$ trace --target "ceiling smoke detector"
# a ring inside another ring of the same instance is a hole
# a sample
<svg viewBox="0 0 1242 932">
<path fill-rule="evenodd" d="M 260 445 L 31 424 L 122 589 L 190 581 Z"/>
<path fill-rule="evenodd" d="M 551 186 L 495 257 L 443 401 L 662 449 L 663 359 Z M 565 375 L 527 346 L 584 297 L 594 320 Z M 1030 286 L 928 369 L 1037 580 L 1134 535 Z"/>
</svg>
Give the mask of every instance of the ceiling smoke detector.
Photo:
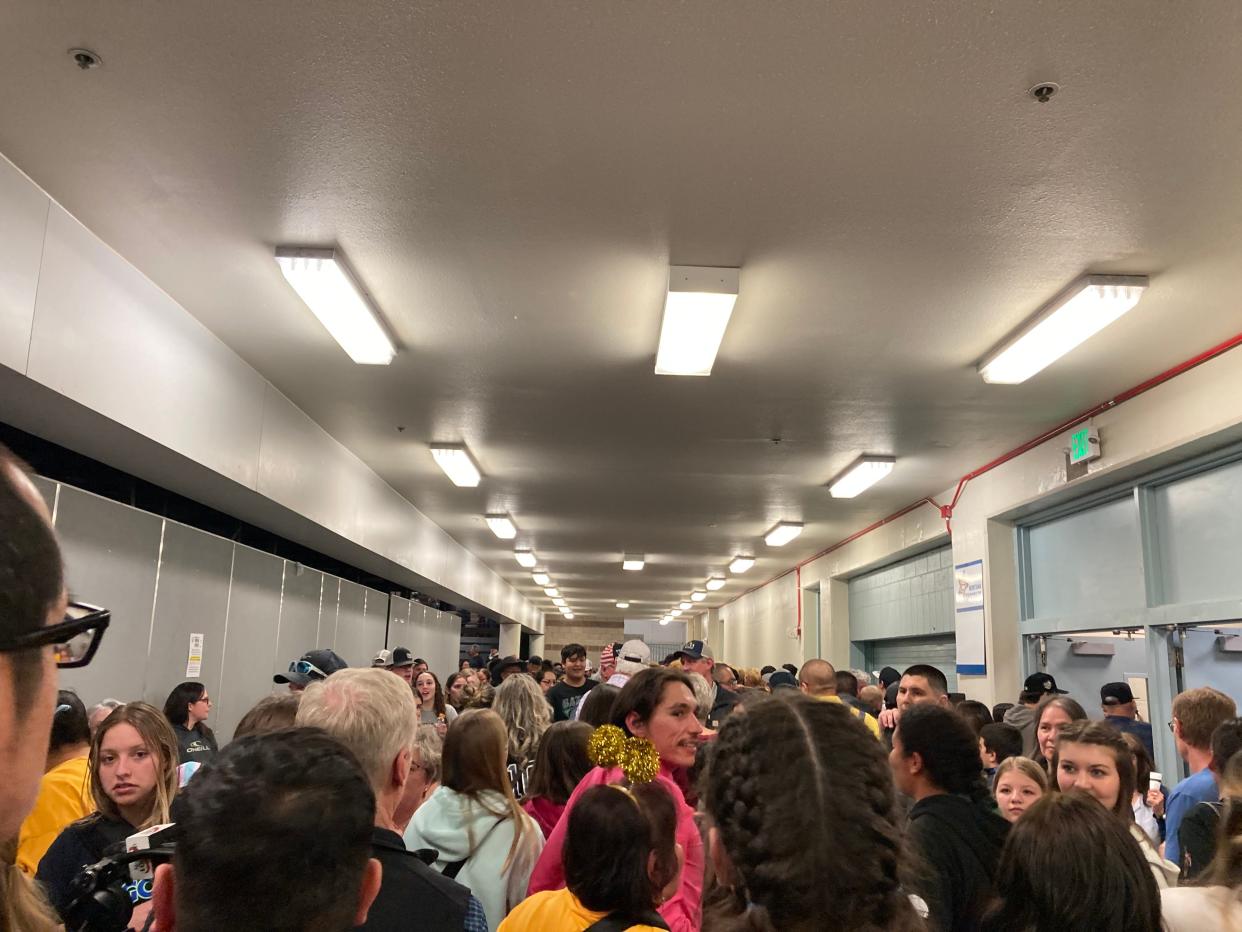
<svg viewBox="0 0 1242 932">
<path fill-rule="evenodd" d="M 82 48 L 74 48 L 69 50 L 69 54 L 77 66 L 82 70 L 89 70 L 97 68 L 102 65 L 102 59 L 98 54 L 90 50 Z"/>
</svg>

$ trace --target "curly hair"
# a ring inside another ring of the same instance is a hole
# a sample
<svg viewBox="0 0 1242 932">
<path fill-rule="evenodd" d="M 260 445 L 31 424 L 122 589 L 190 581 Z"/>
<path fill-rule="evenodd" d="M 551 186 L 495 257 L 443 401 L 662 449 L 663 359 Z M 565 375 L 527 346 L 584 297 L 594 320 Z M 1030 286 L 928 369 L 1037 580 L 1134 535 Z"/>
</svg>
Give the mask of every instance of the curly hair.
<svg viewBox="0 0 1242 932">
<path fill-rule="evenodd" d="M 868 932 L 913 930 L 923 928 L 901 886 L 905 856 L 890 770 L 881 746 L 847 707 L 792 695 L 788 700 L 757 702 L 743 715 L 730 716 L 722 728 L 700 785 L 704 803 L 732 863 L 732 882 L 718 890 L 707 907 L 707 927 L 734 932 L 798 932 L 822 929 L 828 915 L 834 927 Z"/>
<path fill-rule="evenodd" d="M 532 677 L 520 675 L 507 677 L 496 690 L 492 708 L 503 720 L 508 734 L 507 749 L 509 760 L 517 762 L 534 761 L 539 743 L 551 723 L 551 708 L 540 687 Z"/>
</svg>

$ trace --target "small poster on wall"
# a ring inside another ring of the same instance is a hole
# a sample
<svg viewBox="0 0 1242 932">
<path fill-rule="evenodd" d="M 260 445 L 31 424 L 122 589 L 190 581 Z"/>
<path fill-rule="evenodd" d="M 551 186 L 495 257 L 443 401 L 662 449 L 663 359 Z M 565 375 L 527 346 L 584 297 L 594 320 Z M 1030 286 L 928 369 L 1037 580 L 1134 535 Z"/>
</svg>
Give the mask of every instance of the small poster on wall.
<svg viewBox="0 0 1242 932">
<path fill-rule="evenodd" d="M 986 675 L 986 666 L 983 561 L 980 559 L 955 565 L 955 578 L 954 592 L 956 623 L 957 671 L 959 675 Z"/>
<path fill-rule="evenodd" d="M 191 633 L 189 637 L 189 649 L 185 675 L 188 680 L 198 678 L 201 674 L 204 638 L 203 633 Z"/>
</svg>

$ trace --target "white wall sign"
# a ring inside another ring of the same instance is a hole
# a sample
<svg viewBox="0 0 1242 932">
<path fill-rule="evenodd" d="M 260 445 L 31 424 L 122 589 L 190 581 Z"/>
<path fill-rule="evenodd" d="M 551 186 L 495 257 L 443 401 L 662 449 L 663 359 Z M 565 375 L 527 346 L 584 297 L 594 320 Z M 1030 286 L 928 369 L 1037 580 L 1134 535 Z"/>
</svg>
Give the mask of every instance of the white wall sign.
<svg viewBox="0 0 1242 932">
<path fill-rule="evenodd" d="M 985 621 L 984 608 L 983 563 L 981 559 L 955 565 L 955 582 L 954 591 L 956 622 L 957 670 L 959 675 L 986 675 Z"/>
<path fill-rule="evenodd" d="M 191 633 L 189 637 L 189 648 L 185 675 L 187 679 L 198 678 L 201 674 L 204 638 L 203 633 Z"/>
</svg>

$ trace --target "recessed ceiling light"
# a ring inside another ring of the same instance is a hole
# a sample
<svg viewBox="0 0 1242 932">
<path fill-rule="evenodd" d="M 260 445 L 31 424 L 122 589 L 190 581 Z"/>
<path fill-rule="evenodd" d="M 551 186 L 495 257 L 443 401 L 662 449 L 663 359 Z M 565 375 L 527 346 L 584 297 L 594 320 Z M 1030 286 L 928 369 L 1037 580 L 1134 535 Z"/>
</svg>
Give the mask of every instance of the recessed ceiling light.
<svg viewBox="0 0 1242 932">
<path fill-rule="evenodd" d="M 692 608 L 692 603 L 689 601 L 680 601 L 678 608 L 683 611 L 688 610 Z"/>
<path fill-rule="evenodd" d="M 665 614 L 660 620 L 660 625 L 667 625 L 673 620 L 673 616 L 670 614 Z"/>
<path fill-rule="evenodd" d="M 559 607 L 564 607 L 567 605 L 567 601 L 563 598 L 553 598 L 553 604 Z"/>
<path fill-rule="evenodd" d="M 771 547 L 781 547 L 796 539 L 802 532 L 804 524 L 797 522 L 786 522 L 782 521 L 773 527 L 764 537 L 765 543 Z"/>
<path fill-rule="evenodd" d="M 627 609 L 631 604 L 627 601 L 617 601 L 615 604 L 616 608 L 621 609 Z"/>
<path fill-rule="evenodd" d="M 528 549 L 515 549 L 514 554 L 515 560 L 522 566 L 526 568 L 533 568 L 538 562 L 534 553 Z"/>
<path fill-rule="evenodd" d="M 674 618 L 679 617 L 682 613 L 682 609 L 672 609 L 668 614 Z"/>
<path fill-rule="evenodd" d="M 865 455 L 860 457 L 838 476 L 828 484 L 830 495 L 835 498 L 851 498 L 855 497 L 891 473 L 895 465 L 895 458 L 890 456 L 877 456 Z"/>
<path fill-rule="evenodd" d="M 551 582 L 551 578 L 549 574 L 545 572 L 536 572 L 532 574 L 532 578 L 535 583 L 540 586 L 548 586 Z"/>
<path fill-rule="evenodd" d="M 675 266 L 670 268 L 669 283 L 654 373 L 662 375 L 709 376 L 738 295 L 739 270 L 735 268 L 718 268 Z"/>
<path fill-rule="evenodd" d="M 988 383 L 1015 384 L 1023 382 L 1078 346 L 1133 308 L 1138 302 L 1150 282 L 1145 276 L 1087 275 L 1078 279 L 1049 302 L 1037 315 L 979 366 L 981 377 Z"/>
<path fill-rule="evenodd" d="M 481 471 L 464 444 L 431 444 L 430 449 L 435 461 L 457 487 L 478 487 L 482 477 Z"/>
<path fill-rule="evenodd" d="M 691 593 L 691 598 L 692 602 L 703 602 L 707 597 L 707 593 L 703 590 L 696 590 Z"/>
<path fill-rule="evenodd" d="M 627 553 L 623 555 L 622 569 L 629 571 L 641 571 L 645 565 L 645 557 L 643 554 Z"/>
<path fill-rule="evenodd" d="M 556 587 L 548 587 L 543 590 L 547 596 L 554 598 L 560 596 L 560 590 Z"/>
<path fill-rule="evenodd" d="M 736 555 L 730 563 L 728 568 L 730 573 L 737 575 L 747 572 L 755 563 L 753 556 L 745 555 Z"/>
<path fill-rule="evenodd" d="M 512 540 L 518 535 L 516 526 L 508 514 L 502 513 L 492 513 L 485 515 L 485 520 L 488 526 L 497 537 L 503 540 Z"/>
<path fill-rule="evenodd" d="M 705 588 L 710 591 L 718 590 L 724 587 L 727 582 L 725 578 L 713 576 L 706 581 Z"/>
<path fill-rule="evenodd" d="M 341 258 L 334 249 L 314 249 L 291 247 L 281 247 L 276 250 L 275 258 L 289 284 L 355 363 L 374 365 L 388 365 L 395 354 L 395 346 Z"/>
</svg>

